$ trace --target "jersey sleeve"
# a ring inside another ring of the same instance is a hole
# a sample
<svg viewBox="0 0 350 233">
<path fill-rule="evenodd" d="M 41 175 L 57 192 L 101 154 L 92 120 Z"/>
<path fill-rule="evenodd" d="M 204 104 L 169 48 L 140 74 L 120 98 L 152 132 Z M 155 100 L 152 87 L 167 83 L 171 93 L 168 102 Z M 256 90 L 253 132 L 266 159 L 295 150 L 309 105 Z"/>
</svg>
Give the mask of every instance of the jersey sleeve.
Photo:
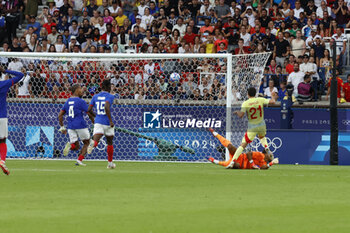
<svg viewBox="0 0 350 233">
<path fill-rule="evenodd" d="M 260 97 L 261 104 L 265 105 L 269 104 L 270 99 Z"/>
<path fill-rule="evenodd" d="M 90 102 L 90 106 L 94 106 L 95 104 L 95 96 L 93 96 Z"/>
<path fill-rule="evenodd" d="M 65 112 L 68 112 L 68 101 L 66 101 L 61 110 Z"/>
<path fill-rule="evenodd" d="M 247 105 L 246 101 L 242 103 L 241 108 L 241 112 L 242 112 L 246 113 L 247 109 Z"/>
<path fill-rule="evenodd" d="M 22 79 L 24 75 L 23 73 L 10 70 L 5 70 L 5 74 L 6 73 L 16 76 L 15 77 L 8 80 L 11 81 L 11 86 L 15 84 L 16 83 L 17 83 Z"/>
</svg>

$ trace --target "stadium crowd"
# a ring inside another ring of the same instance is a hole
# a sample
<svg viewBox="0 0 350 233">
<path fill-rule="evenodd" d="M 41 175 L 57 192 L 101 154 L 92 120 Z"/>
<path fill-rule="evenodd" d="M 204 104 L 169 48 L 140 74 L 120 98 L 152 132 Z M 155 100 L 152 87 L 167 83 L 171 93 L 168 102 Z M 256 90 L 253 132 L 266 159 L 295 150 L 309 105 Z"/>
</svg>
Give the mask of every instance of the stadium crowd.
<svg viewBox="0 0 350 233">
<path fill-rule="evenodd" d="M 281 100 L 286 94 L 286 84 L 291 83 L 294 87 L 294 94 L 301 101 L 318 100 L 330 80 L 332 67 L 331 51 L 325 47 L 328 42 L 335 41 L 337 45 L 337 72 L 341 74 L 346 57 L 347 39 L 343 29 L 350 27 L 350 0 L 235 0 L 181 0 L 177 1 L 167 0 L 47 0 L 47 4 L 38 15 L 38 7 L 42 0 L 4 0 L 0 6 L 0 41 L 3 51 L 83 53 L 222 53 L 245 54 L 271 51 L 272 55 L 264 72 L 260 93 L 269 99 L 275 91 Z M 190 60 L 153 62 L 147 61 L 143 63 L 132 61 L 118 62 L 112 65 L 107 63 L 95 62 L 68 63 L 63 65 L 53 61 L 37 61 L 29 63 L 17 59 L 9 60 L 2 58 L 1 62 L 4 66 L 27 73 L 26 77 L 12 96 L 29 97 L 67 98 L 69 94 L 68 88 L 72 83 L 79 82 L 85 85 L 88 98 L 98 91 L 100 82 L 106 77 L 112 79 L 114 92 L 119 98 L 134 99 L 174 99 L 213 100 L 222 99 L 226 97 L 224 75 L 226 67 L 222 65 L 222 61 L 194 59 Z M 169 75 L 175 71 L 180 72 L 182 82 L 169 82 Z M 21 27 L 23 22 L 27 22 L 24 34 L 20 39 L 16 35 L 16 29 Z M 338 97 L 343 97 L 350 102 L 350 94 L 344 86 Z"/>
</svg>

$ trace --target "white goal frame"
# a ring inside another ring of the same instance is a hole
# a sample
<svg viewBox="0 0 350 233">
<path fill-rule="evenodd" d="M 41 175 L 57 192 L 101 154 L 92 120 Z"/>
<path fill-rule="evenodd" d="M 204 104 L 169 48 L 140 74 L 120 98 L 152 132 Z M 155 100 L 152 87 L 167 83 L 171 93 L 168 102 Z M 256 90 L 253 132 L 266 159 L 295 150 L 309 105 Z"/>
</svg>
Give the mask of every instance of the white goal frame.
<svg viewBox="0 0 350 233">
<path fill-rule="evenodd" d="M 233 64 L 233 58 L 237 56 L 246 56 L 248 57 L 260 55 L 268 55 L 272 52 L 267 52 L 263 53 L 255 54 L 233 55 L 229 53 L 223 54 L 215 53 L 217 54 L 196 54 L 192 53 L 184 54 L 144 54 L 110 53 L 99 54 L 97 53 L 47 53 L 25 52 L 0 52 L 0 57 L 7 57 L 23 59 L 24 58 L 34 58 L 38 59 L 43 58 L 54 58 L 58 60 L 63 60 L 66 58 L 73 58 L 77 59 L 81 58 L 86 59 L 116 59 L 120 60 L 127 59 L 164 59 L 205 58 L 217 58 L 226 59 L 227 62 L 226 79 L 226 138 L 230 139 L 232 135 L 231 129 L 232 123 L 232 112 L 231 110 L 232 106 L 237 106 L 242 103 L 239 101 L 234 101 L 232 94 L 233 69 L 235 64 Z M 229 157 L 228 150 L 226 150 L 226 159 L 230 158 Z"/>
</svg>

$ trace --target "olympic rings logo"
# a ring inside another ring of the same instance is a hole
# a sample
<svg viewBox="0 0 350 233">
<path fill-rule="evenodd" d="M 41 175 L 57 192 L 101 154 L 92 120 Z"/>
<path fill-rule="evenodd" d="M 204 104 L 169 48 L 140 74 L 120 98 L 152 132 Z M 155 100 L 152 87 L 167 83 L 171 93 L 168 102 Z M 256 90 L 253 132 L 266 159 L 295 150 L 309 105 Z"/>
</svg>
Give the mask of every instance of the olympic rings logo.
<svg viewBox="0 0 350 233">
<path fill-rule="evenodd" d="M 345 125 L 350 125 L 350 120 L 342 120 L 342 124 Z"/>
<path fill-rule="evenodd" d="M 269 148 L 271 152 L 271 153 L 275 153 L 277 150 L 278 149 L 282 147 L 283 143 L 281 138 L 277 137 L 271 139 L 268 137 L 266 137 Z M 256 138 L 251 144 L 251 146 L 256 152 L 261 145 L 261 144 L 260 140 Z"/>
</svg>

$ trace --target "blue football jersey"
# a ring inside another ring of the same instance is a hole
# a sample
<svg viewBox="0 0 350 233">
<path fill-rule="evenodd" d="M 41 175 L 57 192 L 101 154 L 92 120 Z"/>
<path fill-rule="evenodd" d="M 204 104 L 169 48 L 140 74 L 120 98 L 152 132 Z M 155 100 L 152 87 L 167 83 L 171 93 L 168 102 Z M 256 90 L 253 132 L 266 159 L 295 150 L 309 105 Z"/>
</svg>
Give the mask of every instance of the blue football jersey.
<svg viewBox="0 0 350 233">
<path fill-rule="evenodd" d="M 88 110 L 88 106 L 86 102 L 80 98 L 78 97 L 72 97 L 67 100 L 62 109 L 64 111 L 69 114 L 68 115 L 67 119 L 68 123 L 68 129 L 80 129 L 87 128 L 87 125 L 84 119 L 84 115 Z"/>
<path fill-rule="evenodd" d="M 101 92 L 98 94 L 94 95 L 90 103 L 90 105 L 94 107 L 96 110 L 95 124 L 96 123 L 98 123 L 104 125 L 110 125 L 109 122 L 108 116 L 106 114 L 105 110 L 105 106 L 106 102 L 110 102 L 110 106 L 112 106 L 114 98 L 115 97 L 111 94 L 107 92 Z"/>
<path fill-rule="evenodd" d="M 0 118 L 7 118 L 7 103 L 6 98 L 7 100 L 7 94 L 11 86 L 12 86 L 16 83 L 17 83 L 22 79 L 24 75 L 22 75 L 24 74 L 19 72 L 6 70 L 5 73 L 12 74 L 10 75 L 15 75 L 15 77 L 4 81 L 0 81 Z"/>
</svg>

